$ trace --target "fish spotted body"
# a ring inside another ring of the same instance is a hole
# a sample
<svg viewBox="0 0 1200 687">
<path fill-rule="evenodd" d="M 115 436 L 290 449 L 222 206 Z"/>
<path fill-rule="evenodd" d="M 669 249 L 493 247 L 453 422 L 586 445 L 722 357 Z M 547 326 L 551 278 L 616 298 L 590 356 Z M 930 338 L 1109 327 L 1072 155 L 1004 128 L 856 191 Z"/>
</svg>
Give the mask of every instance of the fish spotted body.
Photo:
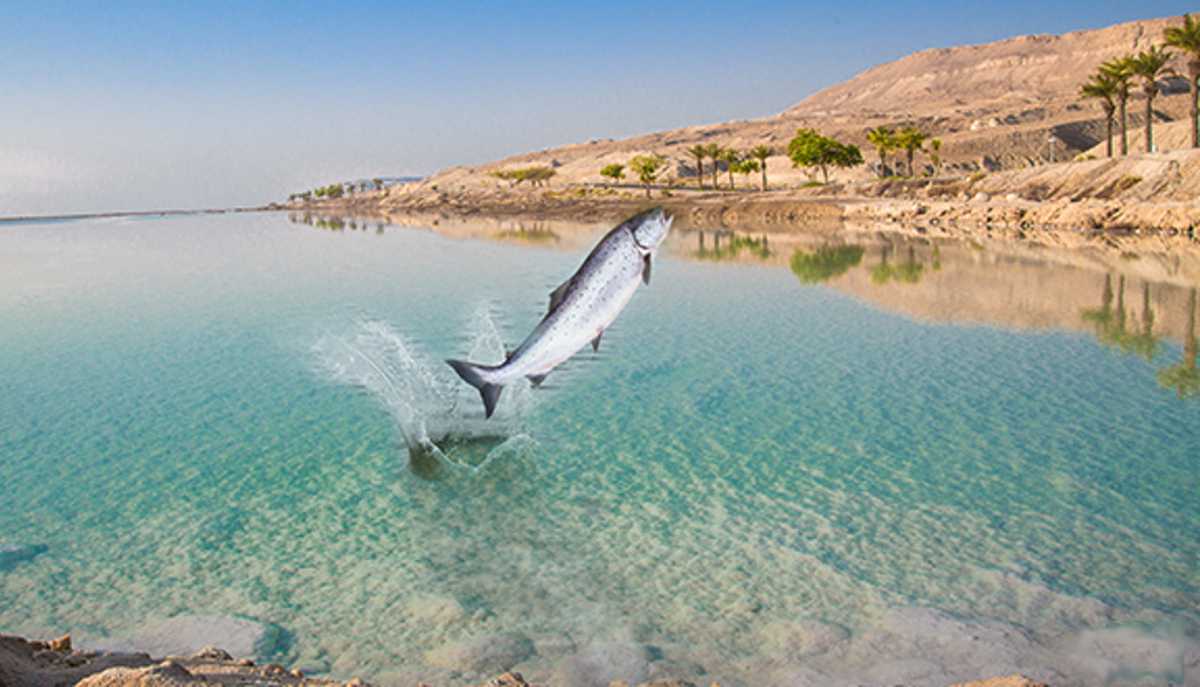
<svg viewBox="0 0 1200 687">
<path fill-rule="evenodd" d="M 639 283 L 649 283 L 652 258 L 669 231 L 673 218 L 666 216 L 661 207 L 638 214 L 619 225 L 603 237 L 587 257 L 577 272 L 551 294 L 549 312 L 517 350 L 498 366 L 485 366 L 457 360 L 447 361 L 461 377 L 480 391 L 487 417 L 491 418 L 503 386 L 525 376 L 537 387 L 553 368 L 565 361 L 590 341 L 597 351 L 602 335 L 629 302 Z"/>
</svg>

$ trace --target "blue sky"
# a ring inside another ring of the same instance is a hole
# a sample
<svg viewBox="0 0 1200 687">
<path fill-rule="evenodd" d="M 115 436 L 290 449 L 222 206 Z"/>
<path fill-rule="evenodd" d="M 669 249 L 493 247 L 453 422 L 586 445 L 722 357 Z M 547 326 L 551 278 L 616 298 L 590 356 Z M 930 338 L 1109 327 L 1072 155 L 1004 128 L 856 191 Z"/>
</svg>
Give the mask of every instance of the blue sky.
<svg viewBox="0 0 1200 687">
<path fill-rule="evenodd" d="M 925 2 L 623 2 L 556 3 L 546 2 L 228 2 L 0 1 L 0 217 L 35 214 L 246 206 L 284 199 L 292 192 L 351 178 L 429 174 L 442 167 L 481 163 L 508 155 L 593 139 L 625 137 L 669 128 L 773 115 L 825 87 L 917 50 L 994 41 L 1026 33 L 1060 33 L 1200 10 L 1174 1 L 1016 0 L 985 5 L 948 0 Z"/>
</svg>

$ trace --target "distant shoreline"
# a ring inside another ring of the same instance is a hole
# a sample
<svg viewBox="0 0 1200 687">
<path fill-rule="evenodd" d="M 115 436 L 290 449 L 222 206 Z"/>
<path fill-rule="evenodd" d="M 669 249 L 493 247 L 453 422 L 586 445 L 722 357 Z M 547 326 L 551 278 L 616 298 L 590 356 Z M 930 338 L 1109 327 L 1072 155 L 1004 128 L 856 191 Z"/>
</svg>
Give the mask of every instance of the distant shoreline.
<svg viewBox="0 0 1200 687">
<path fill-rule="evenodd" d="M 546 220 L 606 221 L 648 205 L 663 205 L 685 221 L 727 224 L 748 222 L 859 221 L 971 228 L 1011 233 L 1017 240 L 1030 229 L 1176 235 L 1193 241 L 1200 222 L 1200 148 L 1042 165 L 987 174 L 907 178 L 893 177 L 864 182 L 759 190 L 702 189 L 677 185 L 645 187 L 626 185 L 555 184 L 542 186 L 498 184 L 487 175 L 461 175 L 451 182 L 428 179 L 379 191 L 368 191 L 334 199 L 289 203 L 278 209 L 309 214 L 385 220 L 499 218 Z"/>
<path fill-rule="evenodd" d="M 9 217 L 0 217 L 0 224 L 12 224 L 30 222 L 43 222 L 132 217 L 178 216 L 223 214 L 255 212 L 276 211 L 286 209 L 277 205 L 254 207 L 183 210 L 131 211 L 62 214 L 56 215 L 25 215 Z"/>
</svg>

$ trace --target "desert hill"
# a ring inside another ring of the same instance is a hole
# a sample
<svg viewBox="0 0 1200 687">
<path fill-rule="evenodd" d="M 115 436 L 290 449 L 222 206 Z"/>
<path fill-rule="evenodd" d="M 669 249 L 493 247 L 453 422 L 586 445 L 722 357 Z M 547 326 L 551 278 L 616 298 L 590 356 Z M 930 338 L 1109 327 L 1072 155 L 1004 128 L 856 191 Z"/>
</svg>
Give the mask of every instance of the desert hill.
<svg viewBox="0 0 1200 687">
<path fill-rule="evenodd" d="M 877 177 L 878 156 L 865 139 L 865 130 L 882 124 L 900 126 L 915 124 L 942 140 L 943 172 L 968 173 L 1017 168 L 1045 163 L 1049 157 L 1048 137 L 1057 138 L 1057 160 L 1075 158 L 1104 141 L 1104 118 L 1098 103 L 1078 100 L 1078 88 L 1104 61 L 1160 43 L 1163 27 L 1181 22 L 1177 17 L 1130 22 L 1102 29 L 1052 35 L 1022 36 L 988 44 L 925 50 L 875 68 L 808 97 L 783 113 L 762 119 L 681 128 L 622 140 L 593 141 L 514 156 L 488 164 L 440 170 L 422 183 L 446 189 L 467 189 L 498 184 L 487 171 L 545 165 L 556 170 L 552 185 L 606 183 L 599 170 L 610 163 L 626 164 L 634 155 L 656 153 L 667 158 L 667 169 L 659 178 L 689 186 L 696 185 L 695 161 L 684 152 L 692 145 L 714 143 L 744 151 L 761 144 L 773 146 L 777 155 L 768 161 L 768 176 L 772 186 L 795 187 L 811 180 L 806 170 L 794 170 L 785 156 L 786 147 L 798 127 L 811 126 L 828 135 L 859 146 L 869 164 L 835 175 L 839 181 L 859 181 Z M 1155 101 L 1156 120 L 1166 123 L 1187 116 L 1187 81 L 1182 77 L 1169 75 L 1160 81 L 1161 94 Z M 1144 105 L 1140 88 L 1133 88 L 1129 105 L 1130 153 L 1144 150 L 1140 130 Z M 933 171 L 928 155 L 917 153 L 917 171 Z M 1177 54 L 1170 65 L 1180 74 L 1185 73 L 1183 62 Z M 742 187 L 759 182 L 758 175 L 736 179 Z M 895 167 L 899 156 L 891 155 L 888 166 Z M 721 183 L 728 187 L 728 173 L 722 172 Z"/>
<path fill-rule="evenodd" d="M 949 112 L 964 114 L 968 105 L 974 111 L 1021 109 L 1039 105 L 1075 103 L 1078 87 L 1102 62 L 1129 52 L 1137 52 L 1161 43 L 1164 27 L 1182 22 L 1176 17 L 1132 22 L 1097 30 L 1074 32 L 1062 35 L 1027 35 L 983 45 L 923 50 L 891 63 L 882 64 L 847 81 L 814 94 L 786 111 L 783 116 L 809 116 L 841 112 L 910 114 L 914 116 L 943 115 Z"/>
</svg>

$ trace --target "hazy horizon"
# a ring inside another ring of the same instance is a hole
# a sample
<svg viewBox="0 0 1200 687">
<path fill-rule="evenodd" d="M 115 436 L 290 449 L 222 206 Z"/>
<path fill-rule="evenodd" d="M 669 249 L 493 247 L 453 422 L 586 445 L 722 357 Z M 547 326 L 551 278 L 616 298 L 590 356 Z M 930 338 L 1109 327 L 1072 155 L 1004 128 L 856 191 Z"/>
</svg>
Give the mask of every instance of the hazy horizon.
<svg viewBox="0 0 1200 687">
<path fill-rule="evenodd" d="M 651 6 L 616 1 L 583 8 L 540 2 L 499 5 L 454 2 L 428 6 L 365 1 L 352 6 L 313 3 L 206 3 L 203 8 L 130 2 L 12 3 L 0 28 L 0 91 L 9 96 L 0 111 L 0 217 L 261 205 L 330 182 L 373 177 L 425 176 L 439 169 L 594 139 L 620 138 L 686 126 L 775 115 L 823 88 L 922 49 L 984 43 L 1029 33 L 1064 33 L 1193 11 L 1182 2 L 1017 2 L 990 12 L 941 0 L 927 3 L 657 3 Z"/>
</svg>

